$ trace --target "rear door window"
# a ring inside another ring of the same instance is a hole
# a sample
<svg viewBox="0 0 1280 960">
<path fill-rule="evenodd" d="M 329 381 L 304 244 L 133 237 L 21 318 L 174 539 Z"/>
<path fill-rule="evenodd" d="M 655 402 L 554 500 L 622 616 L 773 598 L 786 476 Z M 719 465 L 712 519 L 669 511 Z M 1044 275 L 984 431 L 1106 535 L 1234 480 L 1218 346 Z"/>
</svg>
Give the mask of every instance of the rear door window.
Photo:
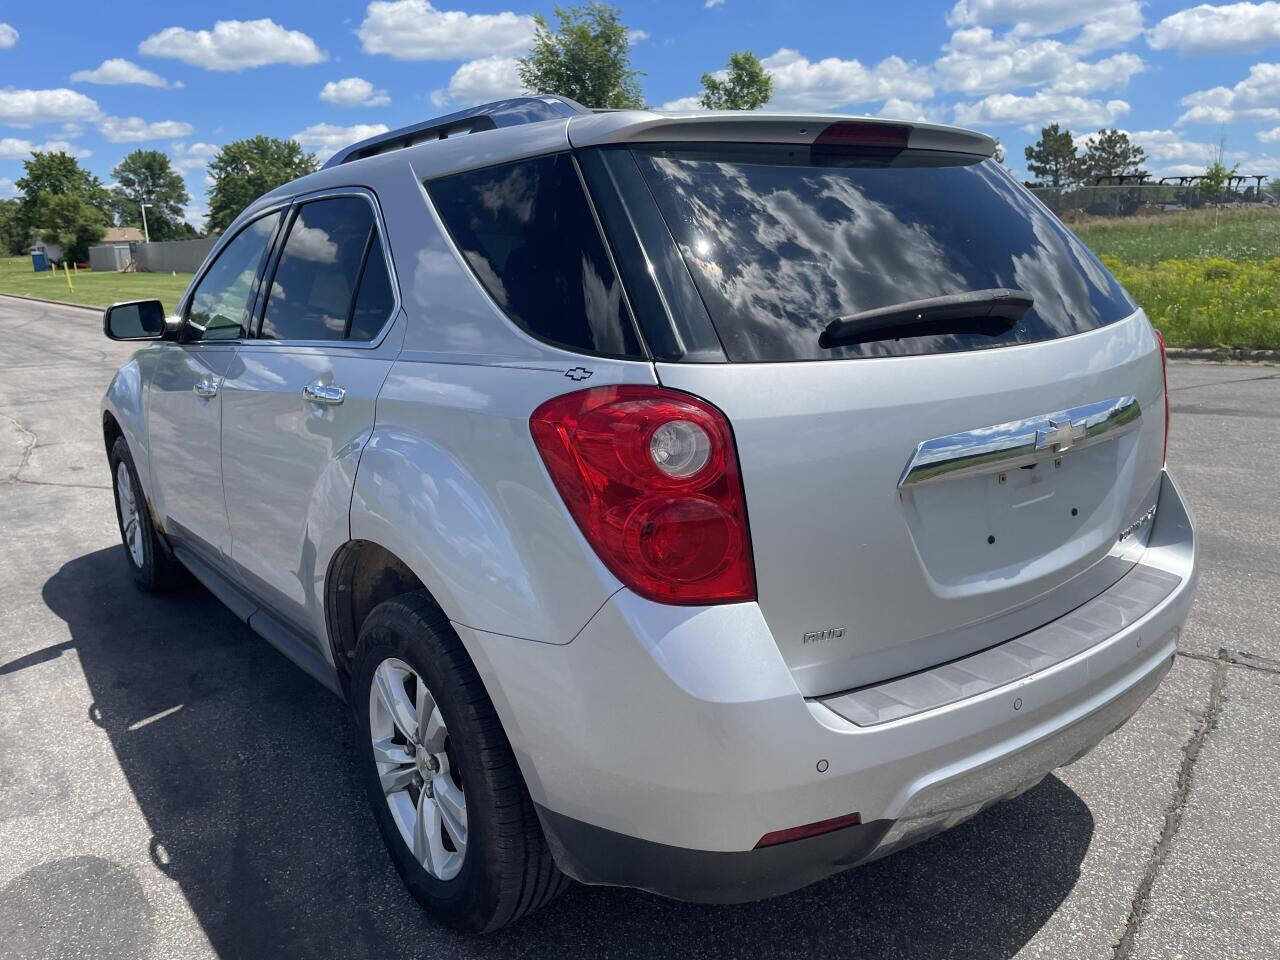
<svg viewBox="0 0 1280 960">
<path fill-rule="evenodd" d="M 342 196 L 309 201 L 301 205 L 290 223 L 269 290 L 259 336 L 265 339 L 290 340 L 369 340 L 378 333 L 389 316 L 394 299 L 372 208 L 364 197 Z"/>
<path fill-rule="evenodd" d="M 491 297 L 521 328 L 541 339 L 574 350 L 614 356 L 639 357 L 642 353 L 629 310 L 571 156 L 556 154 L 453 175 L 428 182 L 428 192 L 457 247 Z"/>
<path fill-rule="evenodd" d="M 1126 317 L 1137 308 L 1117 282 L 1081 242 L 993 161 L 963 154 L 875 149 L 854 152 L 771 145 L 663 145 L 634 149 L 635 160 L 680 251 L 731 362 L 780 361 L 955 352 L 1046 340 L 1087 331 Z M 824 329 L 835 318 L 914 300 L 997 288 L 1023 290 L 1034 296 L 1034 306 L 1007 330 L 946 332 L 827 346 L 818 343 Z"/>
</svg>

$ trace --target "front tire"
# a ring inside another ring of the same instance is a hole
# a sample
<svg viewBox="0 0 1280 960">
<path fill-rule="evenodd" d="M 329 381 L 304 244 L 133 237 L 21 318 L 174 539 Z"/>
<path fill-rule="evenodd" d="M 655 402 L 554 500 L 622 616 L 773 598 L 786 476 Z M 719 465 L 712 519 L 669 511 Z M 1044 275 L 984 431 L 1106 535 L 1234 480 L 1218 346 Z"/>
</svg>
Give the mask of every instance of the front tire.
<svg viewBox="0 0 1280 960">
<path fill-rule="evenodd" d="M 109 462 L 112 474 L 115 506 L 125 556 L 136 584 L 145 592 L 159 592 L 186 586 L 191 582 L 190 576 L 157 532 L 127 443 L 123 437 L 117 437 L 109 453 Z"/>
<path fill-rule="evenodd" d="M 360 767 L 380 831 L 396 868 L 411 895 L 437 920 L 460 931 L 479 933 L 498 929 L 552 900 L 569 882 L 555 865 L 506 736 L 472 662 L 442 611 L 423 591 L 384 601 L 369 614 L 360 631 L 349 697 L 355 720 Z"/>
</svg>

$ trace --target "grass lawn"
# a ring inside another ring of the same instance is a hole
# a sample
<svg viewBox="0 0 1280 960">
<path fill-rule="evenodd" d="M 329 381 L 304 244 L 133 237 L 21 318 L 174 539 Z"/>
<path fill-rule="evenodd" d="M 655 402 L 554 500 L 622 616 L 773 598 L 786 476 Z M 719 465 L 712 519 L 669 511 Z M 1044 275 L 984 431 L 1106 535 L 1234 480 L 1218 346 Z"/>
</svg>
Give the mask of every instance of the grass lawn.
<svg viewBox="0 0 1280 960">
<path fill-rule="evenodd" d="M 71 281 L 74 291 L 69 289 L 62 271 L 35 273 L 29 257 L 0 258 L 0 292 L 102 307 L 121 301 L 155 298 L 160 299 L 167 310 L 173 310 L 193 274 L 96 272 L 82 270 L 71 274 Z"/>
</svg>

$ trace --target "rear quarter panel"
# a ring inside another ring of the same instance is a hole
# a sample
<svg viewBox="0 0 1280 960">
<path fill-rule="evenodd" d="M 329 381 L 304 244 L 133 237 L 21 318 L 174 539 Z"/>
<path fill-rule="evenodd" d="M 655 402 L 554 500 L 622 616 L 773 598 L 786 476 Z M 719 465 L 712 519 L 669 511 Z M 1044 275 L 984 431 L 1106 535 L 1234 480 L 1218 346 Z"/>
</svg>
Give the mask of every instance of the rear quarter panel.
<svg viewBox="0 0 1280 960">
<path fill-rule="evenodd" d="M 548 476 L 529 432 L 529 415 L 542 401 L 587 385 L 565 375 L 568 369 L 590 370 L 590 386 L 622 382 L 654 382 L 650 364 L 573 356 L 568 362 L 540 367 L 399 360 L 392 368 L 379 396 L 376 428 L 360 459 L 351 511 L 351 538 L 377 542 L 408 564 L 453 621 L 478 630 L 549 643 L 568 643 L 620 585 L 583 539 Z"/>
</svg>

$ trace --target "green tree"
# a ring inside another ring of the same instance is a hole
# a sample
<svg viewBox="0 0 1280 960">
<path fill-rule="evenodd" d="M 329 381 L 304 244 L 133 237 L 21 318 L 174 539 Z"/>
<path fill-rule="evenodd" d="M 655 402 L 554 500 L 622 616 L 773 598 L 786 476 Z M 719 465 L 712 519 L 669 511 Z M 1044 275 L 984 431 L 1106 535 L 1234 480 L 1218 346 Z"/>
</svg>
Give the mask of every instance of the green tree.
<svg viewBox="0 0 1280 960">
<path fill-rule="evenodd" d="M 60 151 L 36 152 L 24 164 L 25 176 L 15 182 L 21 196 L 15 219 L 24 244 L 34 239 L 61 246 L 65 256 L 75 260 L 87 260 L 87 247 L 99 239 L 112 219 L 112 197 L 98 178 L 82 168 L 74 157 Z"/>
<path fill-rule="evenodd" d="M 772 78 L 763 67 L 759 59 L 752 51 L 732 52 L 722 78 L 710 73 L 704 73 L 701 78 L 704 91 L 701 97 L 701 105 L 708 110 L 753 110 L 761 108 L 770 100 L 773 90 Z"/>
<path fill-rule="evenodd" d="M 1132 142 L 1126 133 L 1117 129 L 1108 130 L 1103 128 L 1092 138 L 1081 161 L 1083 175 L 1095 178 L 1109 178 L 1124 175 L 1147 175 L 1142 166 L 1147 159 L 1144 149 Z"/>
<path fill-rule="evenodd" d="M 641 108 L 645 106 L 638 79 L 642 74 L 630 68 L 628 36 L 617 9 L 594 0 L 586 5 L 568 8 L 554 7 L 559 26 L 553 32 L 544 16 L 535 13 L 536 30 L 529 56 L 517 60 L 520 79 L 527 88 L 541 94 L 559 94 L 594 108 Z"/>
<path fill-rule="evenodd" d="M 315 158 L 294 141 L 259 135 L 248 139 L 229 142 L 222 147 L 208 165 L 208 173 L 212 183 L 209 191 L 209 212 L 206 230 L 224 230 L 246 206 L 264 193 L 296 178 L 315 171 L 317 167 Z"/>
<path fill-rule="evenodd" d="M 1079 178 L 1080 162 L 1070 130 L 1061 130 L 1058 123 L 1042 128 L 1041 138 L 1034 144 L 1024 148 L 1027 169 L 1041 185 L 1059 187 L 1075 182 Z"/>
<path fill-rule="evenodd" d="M 1206 168 L 1201 180 L 1197 184 L 1197 188 L 1200 193 L 1211 199 L 1219 197 L 1225 192 L 1229 178 L 1235 175 L 1238 171 L 1238 163 L 1229 168 L 1225 165 L 1226 143 L 1223 138 L 1214 150 L 1209 163 Z"/>
<path fill-rule="evenodd" d="M 18 213 L 20 205 L 18 199 L 0 199 L 0 250 L 9 255 L 18 255 L 26 252 L 26 242 L 29 238 L 23 235 L 18 222 Z"/>
<path fill-rule="evenodd" d="M 139 149 L 127 154 L 111 172 L 118 185 L 112 192 L 115 216 L 119 225 L 142 227 L 143 220 L 140 205 L 145 202 L 148 206 L 146 217 L 147 232 L 152 240 L 161 241 L 187 236 L 192 231 L 183 219 L 184 207 L 191 201 L 182 178 L 173 168 L 167 155 L 160 151 Z"/>
</svg>

